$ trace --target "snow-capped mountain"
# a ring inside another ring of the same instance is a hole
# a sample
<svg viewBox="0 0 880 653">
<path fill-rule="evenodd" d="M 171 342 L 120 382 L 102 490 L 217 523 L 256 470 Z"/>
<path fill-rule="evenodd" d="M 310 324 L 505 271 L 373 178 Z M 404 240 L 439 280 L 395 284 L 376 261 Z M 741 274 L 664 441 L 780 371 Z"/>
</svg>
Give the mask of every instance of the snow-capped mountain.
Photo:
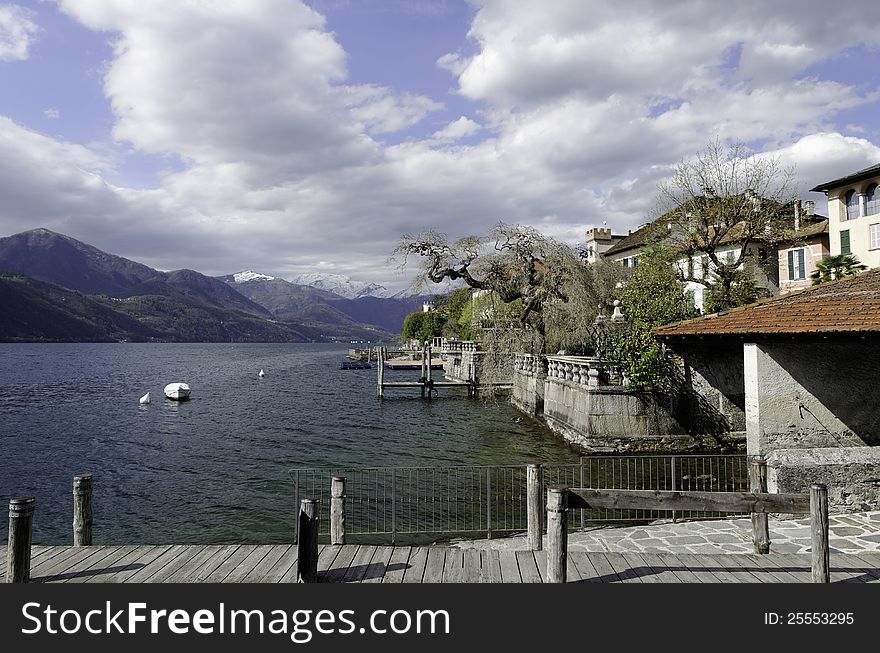
<svg viewBox="0 0 880 653">
<path fill-rule="evenodd" d="M 322 290 L 328 291 L 349 299 L 355 299 L 363 297 L 370 297 L 387 298 L 393 295 L 387 288 L 378 284 L 359 282 L 343 275 L 324 273 L 306 273 L 292 280 L 296 284 L 310 286 Z"/>
<path fill-rule="evenodd" d="M 271 281 L 275 279 L 274 277 L 248 270 L 231 275 L 235 283 L 244 283 L 248 281 L 258 280 Z"/>
</svg>

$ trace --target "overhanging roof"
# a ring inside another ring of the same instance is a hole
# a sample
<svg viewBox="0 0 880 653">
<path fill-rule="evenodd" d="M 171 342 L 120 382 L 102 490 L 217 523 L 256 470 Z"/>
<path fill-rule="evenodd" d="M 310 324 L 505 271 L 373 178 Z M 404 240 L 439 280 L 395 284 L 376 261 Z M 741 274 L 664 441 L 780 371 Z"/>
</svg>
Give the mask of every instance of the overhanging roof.
<svg viewBox="0 0 880 653">
<path fill-rule="evenodd" d="M 712 336 L 779 336 L 804 334 L 827 335 L 880 335 L 880 268 L 836 281 L 824 283 L 807 289 L 728 311 L 668 325 L 655 330 L 655 335 L 661 339 Z"/>
</svg>

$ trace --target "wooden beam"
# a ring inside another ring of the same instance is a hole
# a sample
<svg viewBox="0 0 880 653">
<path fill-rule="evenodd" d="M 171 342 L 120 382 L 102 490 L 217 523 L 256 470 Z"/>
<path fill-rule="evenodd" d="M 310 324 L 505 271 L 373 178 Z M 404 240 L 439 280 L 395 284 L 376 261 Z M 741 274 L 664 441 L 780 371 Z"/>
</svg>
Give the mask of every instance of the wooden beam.
<svg viewBox="0 0 880 653">
<path fill-rule="evenodd" d="M 636 508 L 648 510 L 680 510 L 767 513 L 808 513 L 810 509 L 809 495 L 803 494 L 786 494 L 717 492 L 641 490 L 595 489 L 570 489 L 569 494 L 569 507 L 575 509 L 587 509 L 602 508 L 613 509 Z"/>
<path fill-rule="evenodd" d="M 331 482 L 330 526 L 330 534 L 331 544 L 345 544 L 346 537 L 345 528 L 345 505 L 346 499 L 345 492 L 346 478 L 343 476 L 333 476 Z"/>
<path fill-rule="evenodd" d="M 542 504 L 543 490 L 543 469 L 540 464 L 530 463 L 527 467 L 527 521 L 529 549 L 539 552 L 543 547 L 543 508 Z"/>
</svg>

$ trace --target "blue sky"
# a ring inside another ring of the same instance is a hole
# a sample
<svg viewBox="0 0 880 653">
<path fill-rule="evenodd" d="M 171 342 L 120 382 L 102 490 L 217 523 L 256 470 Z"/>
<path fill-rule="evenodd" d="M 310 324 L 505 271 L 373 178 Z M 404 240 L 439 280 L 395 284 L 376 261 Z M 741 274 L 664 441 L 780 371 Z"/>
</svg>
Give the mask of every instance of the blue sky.
<svg viewBox="0 0 880 653">
<path fill-rule="evenodd" d="M 311 271 L 337 273 L 399 289 L 409 278 L 386 261 L 399 235 L 435 228 L 455 237 L 485 232 L 499 221 L 532 225 L 573 244 L 588 227 L 605 223 L 622 233 L 648 220 L 657 200 L 656 189 L 680 160 L 694 155 L 712 139 L 741 140 L 796 167 L 803 198 L 825 202 L 805 189 L 880 161 L 880 2 L 841 0 L 832 14 L 818 0 L 741 1 L 719 13 L 715 2 L 464 0 L 200 0 L 0 0 L 0 237 L 41 225 L 162 269 L 189 267 L 214 275 L 249 269 L 289 278 Z"/>
</svg>

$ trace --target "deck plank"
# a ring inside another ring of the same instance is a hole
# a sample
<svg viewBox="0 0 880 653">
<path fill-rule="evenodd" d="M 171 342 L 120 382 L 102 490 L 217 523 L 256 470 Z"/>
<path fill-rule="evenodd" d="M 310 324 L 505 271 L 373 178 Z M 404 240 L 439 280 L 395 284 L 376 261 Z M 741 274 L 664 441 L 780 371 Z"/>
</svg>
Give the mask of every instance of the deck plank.
<svg viewBox="0 0 880 653">
<path fill-rule="evenodd" d="M 521 582 L 526 583 L 542 583 L 541 575 L 538 570 L 534 554 L 531 550 L 526 551 L 516 551 L 516 558 L 519 568 Z"/>
<path fill-rule="evenodd" d="M 503 582 L 498 550 L 480 550 L 482 574 L 482 582 L 491 583 L 499 583 Z"/>
<path fill-rule="evenodd" d="M 650 572 L 649 576 L 645 576 L 645 580 L 650 576 L 654 582 L 666 584 L 670 584 L 674 583 L 678 584 L 682 583 L 682 579 L 672 571 L 665 560 L 655 553 L 640 552 L 639 555 Z M 644 582 L 651 582 L 646 580 Z"/>
<path fill-rule="evenodd" d="M 104 557 L 104 547 L 71 547 L 72 551 L 62 557 L 56 558 L 49 561 L 47 565 L 38 565 L 36 569 L 31 569 L 31 582 L 40 583 L 51 582 L 69 569 L 78 568 L 80 564 L 91 558 L 98 560 Z"/>
<path fill-rule="evenodd" d="M 464 564 L 463 565 L 464 576 L 462 582 L 469 583 L 482 583 L 482 562 L 480 552 L 475 549 L 469 549 L 463 551 Z"/>
<path fill-rule="evenodd" d="M 605 556 L 605 554 L 600 552 L 591 552 L 586 555 L 598 574 L 598 581 L 604 583 L 621 582 L 622 580 L 618 575 L 616 571 Z"/>
<path fill-rule="evenodd" d="M 334 583 L 341 582 L 347 573 L 358 550 L 358 545 L 349 544 L 339 545 L 339 550 L 331 565 L 323 574 L 319 571 L 320 582 L 325 582 Z"/>
<path fill-rule="evenodd" d="M 411 547 L 394 547 L 383 575 L 381 579 L 382 583 L 399 583 L 404 582 L 405 576 L 413 565 L 411 557 L 413 550 Z"/>
<path fill-rule="evenodd" d="M 370 569 L 371 563 L 373 558 L 378 551 L 378 547 L 364 546 L 358 547 L 349 567 L 341 581 L 345 583 L 362 582 L 364 577 Z"/>
<path fill-rule="evenodd" d="M 460 583 L 464 582 L 464 551 L 460 549 L 447 549 L 445 553 L 442 580 L 439 582 L 448 583 Z"/>
<path fill-rule="evenodd" d="M 424 574 L 428 556 L 428 547 L 413 547 L 410 552 L 408 564 L 410 565 L 406 570 L 402 582 L 405 583 L 421 583 Z"/>
<path fill-rule="evenodd" d="M 253 571 L 272 550 L 275 546 L 271 545 L 258 545 L 253 549 L 249 555 L 226 576 L 222 581 L 224 583 L 243 583 Z"/>
<path fill-rule="evenodd" d="M 568 553 L 568 561 L 570 566 L 573 565 L 577 570 L 580 582 L 601 583 L 601 575 L 596 569 L 591 561 L 588 553 L 583 551 L 572 551 Z"/>
<path fill-rule="evenodd" d="M 503 583 L 521 583 L 522 581 L 515 552 L 503 550 L 499 552 L 499 561 Z"/>
<path fill-rule="evenodd" d="M 211 583 L 221 583 L 238 566 L 250 555 L 254 548 L 254 545 L 240 545 L 237 549 L 230 554 L 217 568 L 205 577 L 204 582 Z"/>
<path fill-rule="evenodd" d="M 82 583 L 88 579 L 110 573 L 114 570 L 120 570 L 124 565 L 118 564 L 123 559 L 137 549 L 137 545 L 124 545 L 117 547 L 107 556 L 99 560 L 93 560 L 92 563 L 80 568 L 77 572 L 67 575 L 71 570 L 65 572 L 66 577 L 59 582 Z"/>
<path fill-rule="evenodd" d="M 422 583 L 439 583 L 443 582 L 443 576 L 446 551 L 446 547 L 430 547 L 427 552 L 426 565 L 422 579 Z"/>
<path fill-rule="evenodd" d="M 368 583 L 381 583 L 391 563 L 391 559 L 396 547 L 386 546 L 377 546 L 370 561 L 367 573 L 363 576 L 359 582 Z"/>
<path fill-rule="evenodd" d="M 642 581 L 639 575 L 631 566 L 629 562 L 625 559 L 621 553 L 616 553 L 608 552 L 604 554 L 609 563 L 623 583 L 641 583 Z"/>
</svg>

